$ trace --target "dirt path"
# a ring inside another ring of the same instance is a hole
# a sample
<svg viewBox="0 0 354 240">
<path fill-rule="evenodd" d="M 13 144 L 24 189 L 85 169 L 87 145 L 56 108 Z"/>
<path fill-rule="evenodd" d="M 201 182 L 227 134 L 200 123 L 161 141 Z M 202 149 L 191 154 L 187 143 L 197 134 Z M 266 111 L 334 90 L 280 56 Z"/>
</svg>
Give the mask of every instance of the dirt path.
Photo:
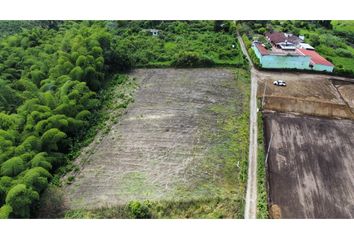
<svg viewBox="0 0 354 240">
<path fill-rule="evenodd" d="M 244 216 L 246 219 L 251 218 L 256 218 L 257 208 L 257 150 L 258 146 L 257 137 L 257 80 L 254 76 L 256 71 L 246 49 L 241 37 L 238 32 L 238 40 L 241 46 L 242 51 L 247 58 L 250 64 L 251 68 L 251 86 L 250 109 L 250 140 L 249 151 L 248 174 L 246 197 L 245 212 Z"/>
<path fill-rule="evenodd" d="M 236 84 L 234 73 L 227 69 L 215 68 L 211 69 L 138 69 L 131 75 L 137 79 L 139 87 L 135 94 L 135 102 L 129 105 L 127 112 L 103 139 L 99 147 L 93 152 L 84 168 L 77 176 L 71 185 L 64 187 L 69 209 L 94 208 L 124 204 L 132 200 L 141 200 L 186 201 L 219 198 L 224 196 L 242 198 L 244 186 L 239 186 L 236 170 L 228 169 L 234 175 L 226 177 L 223 173 L 231 166 L 222 156 L 225 152 L 223 147 L 221 155 L 217 146 L 231 139 L 222 139 L 220 125 L 226 119 L 225 114 L 234 118 L 242 111 L 243 97 L 242 91 Z"/>
</svg>

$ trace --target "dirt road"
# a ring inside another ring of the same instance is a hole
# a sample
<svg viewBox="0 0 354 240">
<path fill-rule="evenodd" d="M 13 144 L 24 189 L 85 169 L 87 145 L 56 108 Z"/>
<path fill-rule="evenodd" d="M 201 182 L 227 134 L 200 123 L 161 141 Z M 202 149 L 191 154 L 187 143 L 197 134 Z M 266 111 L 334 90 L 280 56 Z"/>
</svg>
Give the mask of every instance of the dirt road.
<svg viewBox="0 0 354 240">
<path fill-rule="evenodd" d="M 232 170 L 239 164 L 226 162 L 224 156 L 228 154 L 227 149 L 218 149 L 218 145 L 223 145 L 224 141 L 231 142 L 230 139 L 223 139 L 223 132 L 230 133 L 229 128 L 221 129 L 223 123 L 228 115 L 235 119 L 242 110 L 243 102 L 243 93 L 236 83 L 234 73 L 227 69 L 215 68 L 211 69 L 138 69 L 131 76 L 136 78 L 139 86 L 135 96 L 135 102 L 129 105 L 127 112 L 118 123 L 114 125 L 109 132 L 103 139 L 99 147 L 92 154 L 88 162 L 77 176 L 71 185 L 64 187 L 69 209 L 89 208 L 89 209 L 108 206 L 123 205 L 132 200 L 190 201 L 196 199 L 216 199 L 224 196 L 243 199 L 244 193 L 244 186 L 238 183 L 237 171 Z M 227 170 L 233 174 L 227 177 L 223 174 Z"/>
<path fill-rule="evenodd" d="M 255 78 L 255 73 L 257 70 L 255 69 L 240 35 L 238 32 L 237 36 L 243 53 L 247 58 L 250 64 L 251 68 L 251 86 L 250 109 L 250 137 L 249 152 L 248 171 L 248 175 L 246 195 L 245 213 L 244 216 L 246 219 L 251 218 L 256 218 L 257 208 L 257 150 L 258 146 L 257 137 L 257 78 Z"/>
</svg>

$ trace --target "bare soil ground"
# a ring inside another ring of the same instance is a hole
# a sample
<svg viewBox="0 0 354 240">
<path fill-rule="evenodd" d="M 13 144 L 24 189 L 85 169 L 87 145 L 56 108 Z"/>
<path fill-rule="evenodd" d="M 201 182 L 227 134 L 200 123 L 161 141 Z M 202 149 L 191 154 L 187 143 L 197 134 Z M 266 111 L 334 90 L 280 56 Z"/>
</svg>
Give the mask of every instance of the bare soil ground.
<svg viewBox="0 0 354 240">
<path fill-rule="evenodd" d="M 257 96 L 262 99 L 264 95 L 263 108 L 266 109 L 284 112 L 296 112 L 311 115 L 330 117 L 354 119 L 354 115 L 349 106 L 354 100 L 354 96 L 352 92 L 354 84 L 349 83 L 342 85 L 340 89 L 336 88 L 330 79 L 330 76 L 319 74 L 293 73 L 284 72 L 257 71 L 255 75 L 258 79 L 259 85 Z M 272 84 L 276 80 L 282 80 L 286 81 L 287 85 L 286 87 L 279 87 Z"/>
<path fill-rule="evenodd" d="M 343 99 L 348 105 L 351 109 L 353 113 L 354 111 L 354 83 L 346 82 L 333 81 L 333 82 L 337 89 Z"/>
<path fill-rule="evenodd" d="M 276 204 L 280 209 L 281 218 L 354 218 L 354 122 L 349 120 L 341 120 L 295 115 L 286 113 L 264 112 L 265 133 L 267 146 L 272 135 L 268 159 L 269 205 Z"/>
<path fill-rule="evenodd" d="M 243 197 L 243 186 L 238 184 L 237 171 L 234 178 L 226 178 L 222 173 L 227 168 L 233 169 L 238 163 L 231 167 L 221 157 L 215 147 L 222 142 L 220 125 L 223 121 L 225 111 L 236 117 L 242 112 L 243 93 L 237 86 L 233 72 L 227 69 L 217 69 L 141 69 L 131 73 L 137 80 L 139 87 L 135 95 L 135 101 L 128 106 L 127 112 L 118 123 L 114 124 L 109 132 L 102 140 L 71 185 L 64 187 L 67 205 L 71 209 L 85 208 L 90 209 L 125 204 L 131 200 L 160 200 L 169 201 L 203 199 L 218 197 L 224 194 L 229 194 Z"/>
<path fill-rule="evenodd" d="M 263 71 L 261 72 L 258 71 L 259 88 L 257 93 L 258 97 L 262 97 L 264 92 L 264 87 L 266 83 L 266 87 L 265 96 L 273 96 L 291 98 L 298 98 L 309 101 L 318 101 L 339 104 L 344 104 L 339 94 L 336 89 L 328 79 L 322 75 L 310 74 L 274 72 Z M 276 80 L 282 80 L 286 81 L 287 85 L 286 87 L 279 87 L 272 84 Z"/>
</svg>

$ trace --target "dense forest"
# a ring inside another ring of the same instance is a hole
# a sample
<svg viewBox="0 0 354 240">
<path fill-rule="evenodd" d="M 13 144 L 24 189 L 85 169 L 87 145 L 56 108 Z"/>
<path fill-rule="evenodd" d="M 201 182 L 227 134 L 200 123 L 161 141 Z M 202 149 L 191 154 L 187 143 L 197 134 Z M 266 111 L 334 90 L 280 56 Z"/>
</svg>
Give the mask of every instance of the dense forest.
<svg viewBox="0 0 354 240">
<path fill-rule="evenodd" d="M 215 21 L 166 21 L 75 21 L 57 22 L 53 21 L 35 22 L 27 25 L 22 21 L 12 22 L 0 22 L 0 29 L 12 29 L 15 31 L 4 31 L 0 43 L 0 218 L 28 218 L 34 215 L 41 192 L 45 190 L 57 171 L 69 161 L 68 155 L 72 150 L 74 145 L 85 135 L 86 131 L 95 121 L 97 109 L 102 105 L 96 94 L 104 87 L 107 80 L 119 72 L 127 71 L 133 67 L 170 66 L 181 67 L 192 67 L 222 65 L 238 66 L 246 64 L 234 37 L 234 28 L 229 22 Z M 160 29 L 158 36 L 152 36 L 148 29 Z"/>
</svg>

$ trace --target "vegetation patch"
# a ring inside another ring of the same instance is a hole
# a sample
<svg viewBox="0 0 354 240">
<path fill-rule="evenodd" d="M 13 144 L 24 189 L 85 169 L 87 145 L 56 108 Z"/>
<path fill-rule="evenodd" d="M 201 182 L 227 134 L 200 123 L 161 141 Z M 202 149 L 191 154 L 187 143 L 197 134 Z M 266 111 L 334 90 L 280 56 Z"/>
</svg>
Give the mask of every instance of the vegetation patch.
<svg viewBox="0 0 354 240">
<path fill-rule="evenodd" d="M 109 207 L 90 210 L 84 209 L 67 211 L 63 217 L 76 219 L 80 218 L 87 219 L 92 219 L 111 218 L 115 219 L 119 218 L 128 219 L 144 218 L 163 219 L 200 218 L 205 219 L 228 218 L 242 218 L 244 209 L 242 208 L 243 204 L 242 199 L 217 198 L 215 199 L 196 200 L 184 201 L 133 201 L 128 204 L 123 206 Z"/>
<path fill-rule="evenodd" d="M 266 183 L 267 185 L 266 173 L 266 169 L 265 162 L 266 154 L 264 141 L 263 126 L 262 112 L 258 112 L 258 121 L 257 119 L 258 127 L 258 144 L 257 157 L 258 161 L 257 166 L 257 218 L 262 219 L 269 218 L 268 209 L 268 199 L 267 190 Z"/>
<path fill-rule="evenodd" d="M 113 33 L 117 34 L 118 46 L 124 49 L 128 48 L 132 60 L 137 67 L 166 67 L 170 66 L 183 67 L 204 67 L 216 65 L 227 66 L 243 66 L 245 63 L 239 46 L 236 40 L 234 24 L 230 21 L 119 21 L 119 22 L 110 22 L 109 27 Z M 159 30 L 158 35 L 153 36 L 150 32 L 151 29 Z"/>
<path fill-rule="evenodd" d="M 63 167 L 76 169 L 71 163 L 67 164 L 76 143 L 84 139 L 87 129 L 95 123 L 100 102 L 96 94 L 105 86 L 105 80 L 110 79 L 119 69 L 116 65 L 129 68 L 128 64 L 119 64 L 124 58 L 114 51 L 113 35 L 106 28 L 104 22 L 87 22 L 68 22 L 57 28 L 36 28 L 6 37 L 0 41 L 0 97 L 1 101 L 0 114 L 0 204 L 8 207 L 1 208 L 2 216 L 16 218 L 29 218 L 36 212 L 39 196 L 46 188 L 50 181 L 56 182 L 58 178 L 52 176 L 63 171 Z M 73 181 L 71 176 L 67 182 Z"/>
</svg>

